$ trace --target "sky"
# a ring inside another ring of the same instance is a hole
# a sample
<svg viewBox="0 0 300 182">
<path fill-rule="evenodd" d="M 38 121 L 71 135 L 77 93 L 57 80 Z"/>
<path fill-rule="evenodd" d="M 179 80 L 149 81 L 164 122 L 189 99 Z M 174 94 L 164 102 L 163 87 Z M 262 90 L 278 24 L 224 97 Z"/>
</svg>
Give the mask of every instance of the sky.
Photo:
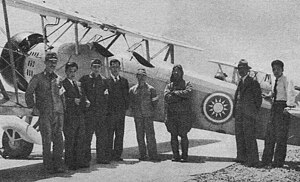
<svg viewBox="0 0 300 182">
<path fill-rule="evenodd" d="M 202 47 L 204 51 L 200 52 L 177 48 L 175 50 L 175 59 L 187 69 L 192 69 L 200 73 L 206 74 L 216 70 L 216 66 L 206 61 L 211 60 L 219 60 L 231 62 L 237 62 L 242 58 L 247 60 L 252 67 L 258 67 L 269 72 L 271 71 L 270 64 L 272 60 L 279 59 L 285 62 L 285 73 L 296 79 L 298 78 L 297 68 L 300 64 L 300 1 L 294 0 L 179 0 L 91 0 L 87 1 L 77 0 L 49 0 L 45 2 L 54 4 L 60 8 L 76 11 L 83 14 L 95 16 L 102 20 L 124 25 L 142 31 L 163 35 L 170 38 L 186 42 L 196 46 Z M 29 30 L 41 33 L 40 18 L 38 15 L 12 8 L 8 8 L 9 14 L 12 35 L 21 31 Z M 0 44 L 4 45 L 5 39 L 4 34 L 0 35 Z M 3 22 L 3 12 L 1 8 L 0 13 L 0 22 Z M 0 23 L 0 27 L 4 29 L 4 23 Z"/>
</svg>

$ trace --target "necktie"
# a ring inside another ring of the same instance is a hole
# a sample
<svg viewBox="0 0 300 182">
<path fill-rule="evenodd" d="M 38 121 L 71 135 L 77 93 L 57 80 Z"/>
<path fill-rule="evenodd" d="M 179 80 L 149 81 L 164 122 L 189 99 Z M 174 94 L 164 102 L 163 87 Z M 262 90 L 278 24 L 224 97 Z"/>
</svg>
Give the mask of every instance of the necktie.
<svg viewBox="0 0 300 182">
<path fill-rule="evenodd" d="M 80 94 L 79 91 L 79 90 L 75 81 L 72 81 L 73 86 L 75 89 L 78 95 Z"/>
<path fill-rule="evenodd" d="M 276 101 L 277 93 L 277 86 L 278 80 L 276 77 L 273 93 L 274 91 L 274 97 L 273 95 L 274 101 Z"/>
<path fill-rule="evenodd" d="M 114 78 L 115 83 L 116 82 L 118 81 L 118 77 L 116 75 Z"/>
<path fill-rule="evenodd" d="M 57 76 L 55 73 L 51 73 L 47 76 L 49 76 L 50 80 L 52 80 L 58 77 Z"/>
</svg>

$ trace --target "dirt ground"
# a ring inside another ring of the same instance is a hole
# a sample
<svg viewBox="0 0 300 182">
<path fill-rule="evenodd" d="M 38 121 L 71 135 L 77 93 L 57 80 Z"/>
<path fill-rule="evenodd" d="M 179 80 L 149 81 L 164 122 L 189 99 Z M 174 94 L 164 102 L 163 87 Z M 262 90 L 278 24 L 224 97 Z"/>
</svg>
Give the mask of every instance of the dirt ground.
<svg viewBox="0 0 300 182">
<path fill-rule="evenodd" d="M 286 163 L 283 168 L 273 168 L 269 169 L 263 168 L 250 168 L 240 164 L 236 163 L 223 169 L 221 169 L 212 173 L 207 173 L 196 175 L 189 181 L 199 181 L 203 182 L 208 181 L 225 182 L 242 182 L 246 181 L 261 182 L 296 182 L 300 181 L 300 149 L 292 149 L 287 151 Z M 262 154 L 260 152 L 260 157 Z"/>
</svg>

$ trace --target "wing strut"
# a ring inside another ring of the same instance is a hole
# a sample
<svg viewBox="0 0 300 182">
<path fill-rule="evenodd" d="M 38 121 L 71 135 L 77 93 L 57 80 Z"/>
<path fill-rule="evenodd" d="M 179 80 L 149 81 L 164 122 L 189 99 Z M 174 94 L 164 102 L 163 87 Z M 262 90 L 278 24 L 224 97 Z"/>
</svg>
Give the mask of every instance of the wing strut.
<svg viewBox="0 0 300 182">
<path fill-rule="evenodd" d="M 15 70 L 15 66 L 13 54 L 12 50 L 12 46 L 10 36 L 9 24 L 8 19 L 6 4 L 6 0 L 2 0 L 3 10 L 5 22 L 6 32 L 8 44 L 10 60 L 11 67 L 12 71 L 14 87 L 16 96 L 16 100 L 17 104 L 19 104 L 18 91 L 17 80 Z M 5 93 L 4 97 L 8 97 L 8 96 L 5 90 L 4 90 L 6 94 Z M 1 82 L 0 86 L 4 89 L 2 82 Z M 3 91 L 2 92 L 3 94 Z"/>
<path fill-rule="evenodd" d="M 78 55 L 79 55 L 79 48 L 78 33 L 78 25 L 77 21 L 74 25 L 74 29 L 75 33 L 74 31 L 75 35 L 75 54 Z"/>
</svg>

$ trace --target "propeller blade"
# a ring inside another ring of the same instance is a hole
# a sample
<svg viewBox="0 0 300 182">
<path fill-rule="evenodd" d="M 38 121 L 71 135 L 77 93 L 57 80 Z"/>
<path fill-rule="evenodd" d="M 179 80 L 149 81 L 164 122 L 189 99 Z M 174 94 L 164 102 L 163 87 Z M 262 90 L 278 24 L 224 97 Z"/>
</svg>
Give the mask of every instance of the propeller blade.
<svg viewBox="0 0 300 182">
<path fill-rule="evenodd" d="M 147 67 L 153 68 L 156 67 L 149 62 L 142 56 L 136 52 L 134 51 L 132 51 L 133 56 L 134 56 L 139 63 Z"/>
</svg>

